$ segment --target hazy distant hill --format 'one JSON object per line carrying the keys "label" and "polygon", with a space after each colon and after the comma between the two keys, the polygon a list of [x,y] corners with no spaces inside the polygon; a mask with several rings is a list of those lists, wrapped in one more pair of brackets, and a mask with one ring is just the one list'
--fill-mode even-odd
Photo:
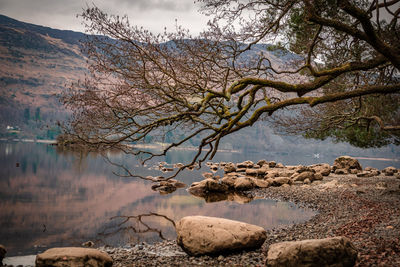
{"label": "hazy distant hill", "polygon": [[58,30],[22,22],[0,15],[0,133],[7,134],[6,126],[19,127],[21,137],[53,138],[57,132],[56,121],[66,118],[66,112],[59,102],[57,97],[67,86],[85,75],[85,58],[81,55],[78,41],[86,36],[82,33]]}

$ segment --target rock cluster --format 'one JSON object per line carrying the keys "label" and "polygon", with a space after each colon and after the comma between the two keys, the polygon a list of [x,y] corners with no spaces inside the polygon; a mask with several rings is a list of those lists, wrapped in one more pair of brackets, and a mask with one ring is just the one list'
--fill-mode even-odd
{"label": "rock cluster", "polygon": [[[269,162],[265,160],[261,160],[256,164],[251,161],[247,161],[235,164],[233,163],[224,163],[219,164],[219,168],[223,169],[225,173],[223,177],[215,176],[211,173],[203,173],[204,180],[192,184],[188,191],[194,195],[206,198],[210,194],[246,191],[256,188],[266,188],[270,186],[288,186],[294,184],[307,184],[317,180],[322,180],[324,176],[328,176],[331,172],[331,167],[327,164],[317,164],[309,166],[285,166],[281,163],[277,163],[273,161]],[[214,163],[208,165],[214,167],[218,165]]]}
{"label": "rock cluster", "polygon": [[[374,177],[382,174],[377,168],[367,167],[363,170],[357,159],[347,156],[342,156],[335,159],[332,168],[328,163],[323,163],[306,166],[299,165],[297,166],[285,166],[281,163],[277,163],[273,161],[260,160],[256,163],[248,160],[237,164],[231,163],[209,163],[207,164],[212,170],[218,167],[224,170],[224,174],[222,178],[213,175],[213,173],[204,173],[203,175],[206,179],[192,184],[188,190],[191,194],[208,199],[218,199],[227,200],[220,195],[250,190],[256,188],[266,188],[272,186],[276,187],[283,186],[310,184],[315,181],[319,181],[332,173],[344,175],[353,174],[359,177]],[[387,167],[381,171],[385,176],[396,176],[400,178],[400,171],[393,167]],[[208,196],[215,194],[219,196],[210,197]]]}

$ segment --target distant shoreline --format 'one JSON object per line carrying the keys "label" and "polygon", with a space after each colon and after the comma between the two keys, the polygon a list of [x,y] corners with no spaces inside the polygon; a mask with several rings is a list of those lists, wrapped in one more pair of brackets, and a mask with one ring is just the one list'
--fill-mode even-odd
{"label": "distant shoreline", "polygon": [[[0,141],[6,141],[4,142],[10,141],[15,142],[34,143],[53,144],[57,144],[57,140],[36,139],[27,139],[23,138],[19,139],[12,139],[0,138]],[[165,148],[171,144],[163,143],[156,143],[154,144],[129,144],[126,146],[137,148],[156,149],[161,150]],[[170,149],[172,150],[189,151],[197,151],[198,148],[193,146],[189,146],[185,147],[174,147]],[[242,152],[240,150],[228,149],[218,149],[218,152],[233,153],[238,153]],[[206,151],[209,149],[203,149]]]}

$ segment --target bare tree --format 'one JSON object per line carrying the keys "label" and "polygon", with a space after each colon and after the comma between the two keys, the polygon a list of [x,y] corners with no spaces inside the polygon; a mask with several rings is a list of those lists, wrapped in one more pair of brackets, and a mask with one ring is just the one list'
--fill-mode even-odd
{"label": "bare tree", "polygon": [[[132,143],[144,142],[151,136],[153,141],[163,141],[166,135],[178,129],[182,134],[159,154],[141,150],[130,146],[120,146],[124,151],[136,154],[145,153],[151,157],[164,154],[171,149],[181,145],[195,137],[200,138],[197,154],[187,166],[214,156],[218,149],[221,139],[279,111],[299,106],[314,108],[328,103],[334,108],[367,96],[395,94],[397,98],[400,90],[400,47],[398,19],[400,15],[399,0],[387,1],[359,1],[263,0],[232,1],[218,0],[201,0],[202,11],[212,16],[207,30],[194,38],[188,31],[178,26],[173,33],[153,34],[147,30],[130,25],[127,17],[120,17],[106,14],[96,7],[89,7],[81,15],[89,33],[92,34],[84,44],[84,51],[87,55],[91,73],[86,80],[76,85],[64,97],[64,103],[75,110],[68,132],[75,140],[90,145],[107,148]],[[305,114],[297,112],[293,114],[302,120]],[[279,58],[285,58],[286,65],[278,64]],[[392,111],[398,113],[398,102]],[[372,115],[364,120],[376,119]],[[275,42],[275,46],[264,45]],[[364,119],[351,117],[355,121]]]}

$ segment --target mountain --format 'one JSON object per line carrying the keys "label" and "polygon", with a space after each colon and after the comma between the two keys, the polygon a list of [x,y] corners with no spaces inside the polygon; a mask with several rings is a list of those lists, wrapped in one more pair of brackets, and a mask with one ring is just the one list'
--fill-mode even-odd
{"label": "mountain", "polygon": [[[70,84],[84,78],[87,71],[86,58],[80,51],[80,41],[90,36],[77,32],[54,29],[22,22],[0,15],[0,138],[9,138],[54,139],[60,130],[57,122],[66,120],[71,113],[58,101],[58,95],[69,88]],[[264,154],[278,151],[282,153],[298,153],[306,157],[322,154],[330,154],[338,156],[344,154],[389,158],[399,158],[399,150],[393,145],[378,149],[365,150],[352,147],[345,143],[336,144],[329,141],[306,140],[300,137],[277,136],[267,124],[261,121],[252,126],[224,139],[221,148],[259,152]],[[268,53],[274,67],[285,68],[289,61],[299,59],[297,55],[278,47],[264,44],[255,45],[251,52],[246,52],[245,58],[255,56],[258,52]],[[177,130],[173,135],[167,137],[173,141],[180,134]],[[198,141],[194,138],[191,143],[195,146]],[[174,45],[170,43],[165,45]]]}
{"label": "mountain", "polygon": [[[60,131],[56,121],[66,120],[69,113],[58,101],[58,95],[67,89],[72,83],[84,78],[87,72],[86,59],[80,50],[80,40],[92,37],[82,33],[65,30],[59,30],[18,21],[0,14],[0,137],[8,137],[51,139]],[[259,52],[269,53],[270,58],[274,65],[283,66],[296,56],[292,53],[275,48],[270,45],[256,44],[253,49],[243,54],[243,60],[248,60],[252,57],[257,57]],[[174,45],[174,42],[168,42],[164,45]]]}
{"label": "mountain", "polygon": [[79,40],[85,38],[85,34],[71,31],[64,31],[22,22],[0,15],[0,135],[7,136],[18,133],[20,138],[53,138],[59,130],[55,122],[65,119],[68,113],[59,102],[57,96],[68,87],[71,83],[83,78],[87,70],[85,57],[80,53]]}

